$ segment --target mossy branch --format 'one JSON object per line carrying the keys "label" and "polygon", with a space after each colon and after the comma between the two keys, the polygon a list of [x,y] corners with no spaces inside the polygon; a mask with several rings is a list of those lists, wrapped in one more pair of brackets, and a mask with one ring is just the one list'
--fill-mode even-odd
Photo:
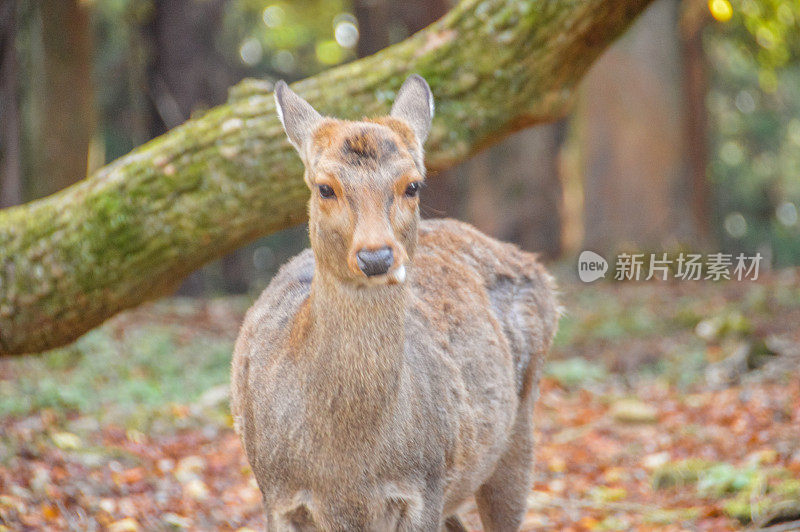
{"label": "mossy branch", "polygon": [[[144,145],[68,189],[29,204],[0,211],[0,355],[36,352],[68,343],[116,313],[170,292],[185,276],[203,264],[264,235],[304,221],[307,195],[300,162],[286,140],[276,117],[270,88],[257,81],[245,81],[232,89],[230,101]],[[294,89],[325,114],[354,118],[386,114],[396,91],[409,73],[417,72],[427,78],[437,101],[437,114],[427,146],[427,163],[432,170],[448,167],[515,130],[536,123],[558,119],[566,113],[575,86],[592,62],[651,1],[647,0],[464,0],[442,19],[403,42],[364,59],[328,71],[295,84]]]}

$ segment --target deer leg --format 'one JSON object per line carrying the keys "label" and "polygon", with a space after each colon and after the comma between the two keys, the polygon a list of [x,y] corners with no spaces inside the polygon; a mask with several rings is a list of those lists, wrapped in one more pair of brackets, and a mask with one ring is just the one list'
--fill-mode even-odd
{"label": "deer leg", "polygon": [[533,441],[532,424],[533,402],[529,396],[520,406],[515,425],[507,450],[501,457],[493,474],[478,490],[475,496],[480,518],[486,532],[510,532],[519,530],[524,518],[527,506],[527,499],[531,485],[531,465],[533,457]]}

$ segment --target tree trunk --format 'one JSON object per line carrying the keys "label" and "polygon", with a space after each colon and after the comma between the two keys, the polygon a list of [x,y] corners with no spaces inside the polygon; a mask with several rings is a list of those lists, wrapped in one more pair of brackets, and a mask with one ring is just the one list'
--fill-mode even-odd
{"label": "tree trunk", "polygon": [[151,135],[155,137],[183,123],[195,110],[212,107],[224,101],[227,88],[234,81],[243,77],[232,70],[217,50],[215,41],[222,18],[227,0],[207,0],[199,3],[195,0],[154,0],[151,19],[145,30],[150,50],[147,72],[148,94],[152,107]]}
{"label": "tree trunk", "polygon": [[556,123],[539,125],[517,133],[455,167],[444,171],[428,182],[421,200],[422,210],[426,217],[455,217],[467,221],[486,233],[499,239],[512,242],[529,251],[534,251],[549,259],[557,258],[562,252],[562,221],[561,208],[563,197],[559,168],[559,154],[566,124],[563,120]]}
{"label": "tree trunk", "polygon": [[385,0],[354,0],[353,5],[353,11],[358,23],[360,33],[357,45],[357,57],[365,57],[373,54],[405,38],[409,35],[421,30],[444,15],[453,6],[451,0],[407,0],[400,2]]}
{"label": "tree trunk", "polygon": [[448,173],[463,171],[466,175],[468,191],[463,217],[488,234],[505,241],[515,242],[524,249],[537,252],[549,258],[556,258],[561,253],[561,215],[562,191],[558,167],[558,156],[564,125],[563,121],[554,124],[542,125],[515,134],[496,146],[479,154],[466,163]]}
{"label": "tree trunk", "polygon": [[622,40],[603,57],[586,77],[578,117],[584,177],[584,248],[610,254],[632,248],[647,250],[671,248],[688,241],[693,233],[693,221],[684,142],[686,110],[682,100],[681,81],[682,72],[678,30],[678,0],[661,0],[653,5]]}
{"label": "tree trunk", "polygon": [[683,91],[685,103],[685,125],[684,146],[687,162],[688,177],[692,200],[692,211],[696,240],[700,247],[708,247],[712,239],[710,223],[712,217],[711,196],[712,192],[707,170],[708,160],[708,121],[706,109],[706,97],[708,90],[707,68],[702,39],[703,30],[711,18],[705,2],[696,1],[685,1],[681,3],[680,32],[682,41]]}
{"label": "tree trunk", "polygon": [[[283,134],[269,89],[264,82],[246,81],[233,88],[229,103],[189,121],[105,167],[86,180],[48,198],[0,212],[0,353],[35,352],[69,342],[119,311],[169,292],[193,269],[258,237],[300,222],[306,219],[307,189],[303,183],[301,163]],[[567,112],[575,85],[595,58],[644,8],[650,0],[553,0],[464,0],[441,20],[399,44],[366,58],[328,71],[294,84],[294,89],[325,114],[350,118],[386,114],[395,93],[408,74],[415,71],[428,79],[437,102],[437,114],[427,145],[427,163],[435,171],[452,165],[520,128],[562,117]]]}
{"label": "tree trunk", "polygon": [[6,0],[0,7],[0,125],[0,144],[2,151],[0,158],[2,165],[0,169],[0,208],[16,205],[22,202],[20,131],[19,103],[17,95],[18,85],[18,70],[16,52],[16,33],[17,17],[15,0]]}
{"label": "tree trunk", "polygon": [[365,57],[373,54],[384,48],[390,44],[390,9],[389,0],[355,0],[353,4],[353,11],[359,25],[359,38],[356,49],[358,57]]}
{"label": "tree trunk", "polygon": [[86,177],[89,144],[94,130],[95,122],[91,62],[91,37],[88,8],[78,0],[43,0],[39,3],[42,20],[42,32],[44,67],[41,114],[37,119],[40,123],[40,156],[31,185],[31,191],[34,197],[42,197],[62,189]]}

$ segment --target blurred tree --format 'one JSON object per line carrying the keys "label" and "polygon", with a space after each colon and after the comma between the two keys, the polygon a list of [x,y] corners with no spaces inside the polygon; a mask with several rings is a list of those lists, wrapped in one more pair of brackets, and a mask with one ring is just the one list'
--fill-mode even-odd
{"label": "blurred tree", "polygon": [[[183,123],[194,113],[225,102],[228,88],[243,76],[243,69],[226,59],[216,46],[226,8],[230,7],[229,0],[210,0],[200,3],[193,0],[153,0],[149,20],[142,28],[148,58],[146,72],[148,100],[150,113],[150,137],[155,137]],[[221,258],[221,284],[227,293],[245,293],[249,286],[242,255],[235,251]],[[180,290],[181,295],[198,295],[204,292],[211,276],[206,270],[198,270],[187,278]]]}
{"label": "blurred tree", "polygon": [[789,0],[660,0],[587,76],[576,126],[584,184],[584,247],[612,252],[621,247],[660,248],[687,244],[703,248],[717,242],[726,252],[763,252],[776,266],[800,262],[800,224],[797,217],[800,204],[800,56],[800,2]]}
{"label": "blurred tree", "polygon": [[235,56],[228,59],[240,63],[248,69],[249,75],[284,78],[291,81],[315,74],[323,69],[354,59],[358,36],[358,30],[354,16],[349,12],[350,2],[346,0],[308,0],[301,2],[250,0],[230,0],[225,15],[219,41],[223,49],[233,51]]}
{"label": "blurred tree", "polygon": [[390,35],[391,7],[397,4],[386,0],[354,0],[353,5],[354,14],[358,22],[359,32],[359,39],[357,45],[357,53],[360,58],[373,54],[391,44],[392,40]]}
{"label": "blurred tree", "polygon": [[404,2],[394,2],[387,0],[354,0],[353,5],[353,11],[358,23],[359,37],[356,50],[359,57],[365,57],[401,40],[422,29],[444,15],[452,6],[451,0],[408,0]]}
{"label": "blurred tree", "polygon": [[[305,218],[307,190],[303,182],[301,163],[283,135],[268,82],[248,81],[233,89],[228,103],[191,120],[98,171],[94,176],[61,193],[29,204],[0,211],[0,354],[38,351],[69,342],[118,311],[169,292],[193,269],[260,236],[300,222]],[[409,72],[418,72],[429,81],[437,102],[437,116],[427,143],[427,164],[433,171],[451,166],[517,129],[562,117],[569,108],[573,89],[593,61],[647,5],[649,0],[564,0],[549,2],[506,0],[465,0],[439,21],[401,43],[369,57],[316,75],[295,85],[296,90],[324,113],[351,119],[384,113]]]}
{"label": "blurred tree", "polygon": [[593,68],[583,83],[579,110],[576,123],[584,183],[584,248],[611,254],[624,248],[667,249],[686,243],[696,244],[697,235],[692,208],[692,193],[686,158],[686,110],[682,79],[683,67],[678,30],[678,0],[659,0],[650,7],[631,29]]}
{"label": "blurred tree", "polygon": [[0,125],[0,145],[2,149],[0,156],[0,208],[18,204],[22,202],[20,131],[19,104],[17,95],[18,87],[18,76],[16,50],[16,35],[17,17],[15,0],[6,0],[0,6]]}
{"label": "blurred tree", "polygon": [[800,263],[800,50],[800,3],[795,0],[712,0],[706,5],[715,21],[704,29],[703,40],[710,71],[710,89],[707,97],[711,140],[709,174],[714,187],[715,227],[726,251],[762,252],[777,266]]}
{"label": "blurred tree", "polygon": [[242,77],[241,69],[236,69],[233,63],[228,62],[217,49],[216,43],[228,0],[209,0],[202,2],[191,0],[153,0],[149,20],[142,29],[145,36],[148,57],[147,72],[147,90],[151,107],[151,136],[155,137],[183,123],[196,111],[212,107],[225,101],[228,87]]}
{"label": "blurred tree", "polygon": [[36,93],[41,100],[36,107],[40,112],[36,119],[40,125],[36,128],[40,137],[34,140],[37,155],[29,181],[28,188],[32,197],[41,197],[65,188],[86,176],[89,144],[95,129],[94,92],[92,81],[92,49],[88,7],[79,0],[41,0],[38,4],[42,27],[43,79],[39,80],[42,89]]}
{"label": "blurred tree", "polygon": [[559,167],[559,154],[566,123],[561,120],[553,124],[539,125],[514,134],[497,145],[478,153],[460,165],[442,172],[430,181],[422,198],[424,213],[436,217],[454,217],[466,220],[488,234],[506,241],[511,241],[530,251],[535,251],[551,259],[559,256],[562,249],[562,190]]}
{"label": "blurred tree", "polygon": [[562,194],[559,166],[559,154],[566,123],[562,120],[552,124],[540,125],[515,134],[501,143],[478,154],[459,168],[448,170],[450,174],[459,174],[458,179],[466,182],[467,194],[462,216],[485,232],[503,240],[515,242],[525,249],[538,252],[551,259],[559,256],[562,250],[562,218],[561,214]]}
{"label": "blurred tree", "polygon": [[711,227],[713,216],[711,199],[712,191],[711,184],[708,174],[708,118],[706,110],[706,97],[708,90],[708,71],[702,38],[704,29],[711,19],[706,2],[697,0],[683,0],[679,7],[679,30],[682,70],[681,74],[684,102],[684,141],[687,175],[691,197],[691,207],[695,242],[706,249],[710,246],[713,238]]}

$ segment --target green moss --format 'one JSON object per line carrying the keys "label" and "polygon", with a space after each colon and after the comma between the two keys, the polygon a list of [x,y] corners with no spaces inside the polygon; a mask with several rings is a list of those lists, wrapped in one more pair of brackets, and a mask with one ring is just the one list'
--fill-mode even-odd
{"label": "green moss", "polygon": [[723,511],[729,516],[746,524],[755,519],[762,524],[777,521],[791,520],[800,518],[800,479],[793,478],[791,472],[783,468],[765,468],[754,464],[743,467],[737,467],[727,463],[714,463],[696,459],[691,459],[663,465],[654,473],[652,481],[654,489],[661,489],[694,485],[698,495],[704,497],[721,498]]}
{"label": "green moss", "polygon": [[751,522],[753,509],[751,506],[751,501],[743,495],[741,495],[733,499],[726,501],[723,505],[723,511],[729,516],[739,521],[744,524]]}
{"label": "green moss", "polygon": [[660,467],[653,473],[651,483],[654,489],[666,489],[676,487],[681,487],[693,484],[697,482],[701,474],[714,465],[713,463],[705,460],[692,458],[690,459],[669,463]]}
{"label": "green moss", "polygon": [[755,520],[763,524],[786,521],[790,521],[800,519],[800,479],[790,479],[782,482],[772,487],[767,486],[763,493],[755,490],[744,490],[734,497],[725,501],[723,505],[724,512],[731,517],[736,519],[743,524],[747,524]]}
{"label": "green moss", "polygon": [[744,490],[749,490],[761,477],[761,472],[754,466],[739,468],[727,463],[722,463],[713,465],[704,471],[698,481],[697,486],[698,493],[704,496],[720,497],[726,494],[740,492]]}
{"label": "green moss", "polygon": [[648,512],[644,517],[645,522],[657,525],[673,525],[677,523],[688,521],[693,521],[701,515],[701,509],[697,508],[679,508],[677,509],[658,509]]}

